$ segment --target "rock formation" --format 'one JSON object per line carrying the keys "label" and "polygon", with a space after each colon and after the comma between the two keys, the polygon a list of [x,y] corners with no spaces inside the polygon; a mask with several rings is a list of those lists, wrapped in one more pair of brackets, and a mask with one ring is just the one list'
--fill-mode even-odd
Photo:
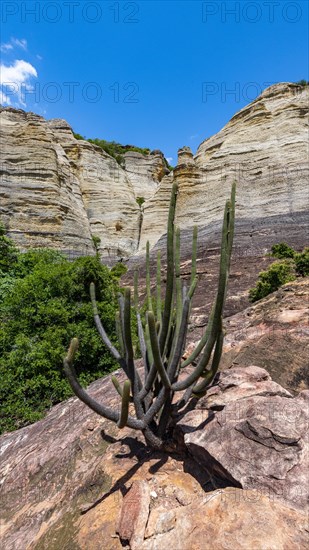
{"label": "rock formation", "polygon": [[133,151],[129,151],[124,154],[124,168],[134,190],[135,196],[147,200],[151,198],[157,189],[159,184],[163,177],[169,173],[164,157],[161,151],[155,150],[148,155],[144,155],[138,152]]}
{"label": "rock formation", "polygon": [[[138,251],[143,252],[147,239],[153,247],[165,232],[169,193],[173,175],[168,173],[166,162],[160,150],[145,155],[132,151],[125,152],[123,168],[99,147],[82,140],[76,140],[68,124],[58,119],[47,121],[39,115],[5,107],[1,112],[1,167],[2,175],[0,187],[1,205],[0,214],[9,229],[9,233],[21,248],[32,246],[49,246],[77,254],[94,253],[91,236],[101,237],[100,254],[113,260],[134,255]],[[223,204],[235,178],[238,182],[236,243],[249,255],[265,250],[273,243],[283,239],[298,247],[304,244],[304,227],[308,213],[307,192],[308,166],[307,137],[309,88],[287,83],[269,87],[254,101],[237,113],[221,131],[201,144],[194,158],[188,146],[180,150],[178,164],[174,172],[180,188],[176,221],[184,230],[198,223],[208,244],[217,244]],[[137,196],[146,199],[142,210],[136,201]]]}
{"label": "rock formation", "polygon": [[[59,249],[72,256],[94,254],[93,235],[101,239],[99,250],[102,258],[112,260],[134,254],[138,248],[141,220],[141,210],[135,199],[139,196],[147,197],[147,187],[154,190],[167,170],[163,154],[157,151],[147,156],[137,153],[127,152],[124,156],[128,172],[99,147],[83,140],[76,140],[67,121],[55,119],[48,121],[37,115],[10,108],[3,108],[0,113],[1,145],[1,179],[0,188],[1,204],[0,215],[8,229],[8,233],[23,250],[29,247],[50,247]],[[145,180],[145,194],[141,189],[141,179]]]}
{"label": "rock formation", "polygon": [[[307,183],[309,170],[307,142],[308,130],[308,108],[309,88],[286,83],[270,86],[254,101],[233,116],[229,123],[219,133],[201,143],[194,158],[187,147],[180,150],[178,162],[174,175],[179,185],[179,196],[177,210],[177,221],[180,227],[186,229],[195,224],[205,228],[208,235],[216,229],[221,220],[223,206],[233,180],[238,181],[237,214],[238,233],[247,233],[246,249],[254,248],[259,236],[263,235],[278,240],[278,236],[303,243],[304,236],[301,228],[308,218],[308,200]],[[166,190],[168,179],[163,178],[160,186],[153,197],[145,205],[141,236],[140,249],[143,249],[147,239],[153,246],[164,232],[167,217]]]}
{"label": "rock formation", "polygon": [[[1,438],[1,544],[8,550],[19,548],[32,549],[74,548],[92,550],[99,547],[118,550],[124,547],[132,550],[179,549],[214,550],[241,548],[285,550],[291,548],[305,550],[307,541],[307,503],[309,482],[307,465],[308,441],[305,434],[308,429],[308,390],[294,398],[279,385],[272,381],[264,369],[252,366],[247,368],[233,368],[221,374],[217,383],[201,401],[199,407],[182,418],[179,425],[179,436],[185,443],[183,454],[174,457],[148,451],[138,433],[126,428],[122,431],[108,421],[99,417],[75,398],[54,407],[43,420]],[[90,394],[112,406],[119,400],[108,376],[90,385]]]}

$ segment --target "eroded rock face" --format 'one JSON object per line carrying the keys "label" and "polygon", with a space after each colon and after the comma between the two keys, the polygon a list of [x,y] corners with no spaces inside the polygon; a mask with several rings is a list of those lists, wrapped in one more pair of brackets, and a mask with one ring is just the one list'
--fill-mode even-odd
{"label": "eroded rock face", "polygon": [[253,491],[244,491],[234,488],[229,488],[213,492],[191,505],[165,511],[155,509],[151,511],[146,534],[146,540],[140,548],[144,550],[160,550],[165,547],[174,550],[233,550],[237,549],[274,550],[287,550],[292,547],[301,550],[306,548],[307,541],[306,524],[306,516],[271,500],[266,496]]}
{"label": "eroded rock face", "polygon": [[100,148],[86,141],[75,139],[72,130],[66,121],[58,119],[47,121],[42,117],[16,109],[6,108],[0,112],[1,137],[3,144],[1,151],[1,217],[8,228],[8,233],[23,250],[29,247],[46,246],[62,250],[72,256],[94,254],[92,236],[100,237],[101,241],[99,249],[102,258],[113,261],[134,254],[138,248],[141,220],[141,210],[136,200],[137,196],[144,196],[140,188],[141,181],[145,181],[146,188],[155,188],[167,170],[163,155],[159,152],[145,156],[138,153],[125,153],[125,161],[128,166],[128,173],[110,156]]}
{"label": "eroded rock face", "polygon": [[[0,438],[1,462],[1,515],[0,524],[2,545],[8,550],[24,549],[51,550],[62,548],[93,550],[98,548],[144,550],[167,548],[171,550],[216,550],[237,548],[263,550],[305,549],[307,541],[306,499],[309,485],[307,463],[308,442],[305,437],[308,430],[308,391],[295,398],[272,380],[264,369],[252,366],[245,368],[234,368],[221,373],[216,383],[198,403],[197,409],[186,414],[179,422],[178,437],[182,436],[189,451],[171,457],[146,447],[139,432],[128,429],[120,430],[112,423],[97,416],[75,397],[54,407],[43,420]],[[119,406],[119,400],[110,379],[106,377],[91,384],[88,391],[96,399],[114,407]],[[124,378],[116,371],[120,381]]]}
{"label": "eroded rock face", "polygon": [[[1,110],[0,117],[1,147],[1,178],[0,189],[1,205],[0,214],[8,229],[8,233],[23,250],[31,246],[40,247],[46,246],[58,249],[73,250],[80,253],[84,250],[91,254],[94,252],[89,221],[85,209],[78,179],[71,169],[70,162],[46,121],[37,115],[9,108]],[[62,132],[71,133],[67,124],[62,121]]]}
{"label": "eroded rock face", "polygon": [[[184,433],[184,442],[197,461],[210,471],[244,489],[256,489],[295,508],[302,510],[308,506],[309,488],[309,473],[308,469],[309,449],[308,441],[309,419],[309,390],[305,390],[294,398],[277,384],[271,382],[266,371],[256,366],[249,369],[234,368],[220,374],[218,385],[210,389],[206,396],[198,404],[197,409],[186,414],[181,420],[180,427]],[[216,410],[215,415],[209,416],[209,410]]]}
{"label": "eroded rock face", "polygon": [[309,327],[308,323],[309,315],[309,278],[301,278],[283,286],[276,292],[261,300],[242,311],[226,319],[225,323],[226,331],[223,354],[220,368],[224,369],[237,364],[244,366],[254,364],[267,369],[273,380],[294,393],[309,388],[308,356],[309,352]]}
{"label": "eroded rock face", "polygon": [[[257,234],[281,233],[281,240],[288,239],[290,230],[292,239],[297,219],[301,225],[307,218],[308,206],[303,199],[306,194],[308,171],[307,133],[308,129],[308,104],[309,92],[308,87],[300,87],[294,84],[283,83],[269,87],[254,101],[233,116],[229,123],[218,133],[200,145],[193,160],[187,147],[180,150],[178,165],[174,171],[174,176],[179,186],[179,194],[177,208],[177,224],[184,229],[196,224],[212,232],[216,230],[220,224],[225,201],[230,192],[231,185],[234,180],[238,181],[237,200],[237,227],[239,232],[247,231],[246,249],[254,247]],[[165,201],[165,180],[163,185],[146,205],[141,238],[141,248],[148,239],[153,246],[165,230],[168,205]]]}
{"label": "eroded rock face", "polygon": [[163,154],[159,151],[153,151],[148,155],[144,155],[138,152],[133,151],[129,151],[124,154],[124,166],[127,176],[133,187],[135,196],[146,200],[150,199],[156,191],[162,178],[169,173]]}
{"label": "eroded rock face", "polygon": [[[22,249],[31,246],[48,246],[79,254],[94,253],[91,236],[101,237],[100,255],[110,261],[144,252],[147,239],[153,247],[166,232],[166,220],[173,176],[179,185],[177,224],[185,230],[183,251],[184,259],[188,257],[190,249],[190,229],[194,223],[201,228],[201,242],[209,249],[217,249],[220,238],[220,228],[224,204],[234,179],[238,181],[235,251],[241,263],[257,262],[272,244],[284,240],[299,249],[305,245],[304,229],[308,219],[308,208],[305,200],[308,175],[307,130],[308,88],[286,83],[269,87],[254,101],[236,114],[220,132],[202,143],[194,158],[188,146],[180,149],[178,166],[169,174],[163,154],[156,150],[145,156],[135,152],[126,152],[124,156],[124,169],[111,157],[99,148],[82,140],[75,139],[69,126],[65,121],[57,119],[47,121],[40,116],[9,108],[1,109],[2,154],[1,159],[2,178],[0,187],[1,199],[1,215],[9,229],[9,233]],[[146,199],[142,210],[136,201],[137,196]]]}

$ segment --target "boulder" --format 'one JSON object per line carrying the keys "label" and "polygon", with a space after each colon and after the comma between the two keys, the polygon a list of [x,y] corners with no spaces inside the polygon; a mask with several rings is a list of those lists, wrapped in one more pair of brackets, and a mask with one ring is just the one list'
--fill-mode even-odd
{"label": "boulder", "polygon": [[309,489],[309,471],[308,467],[309,447],[308,437],[309,419],[309,390],[305,390],[293,398],[291,394],[269,379],[268,373],[257,367],[250,367],[246,369],[234,368],[220,374],[218,384],[209,390],[196,409],[189,412],[180,420],[179,428],[183,431],[185,444],[194,458],[209,472],[243,489],[254,489],[269,495],[270,498],[281,500],[288,506],[302,510],[308,505]]}

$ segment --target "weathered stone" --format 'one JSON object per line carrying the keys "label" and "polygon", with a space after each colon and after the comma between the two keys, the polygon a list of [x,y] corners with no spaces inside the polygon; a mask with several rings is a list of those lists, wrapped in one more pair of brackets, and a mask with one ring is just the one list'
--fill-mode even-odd
{"label": "weathered stone", "polygon": [[[208,228],[210,235],[220,227],[225,200],[230,191],[232,181],[238,181],[237,198],[237,219],[236,230],[241,233],[246,232],[246,254],[261,252],[258,240],[267,235],[271,244],[278,241],[278,236],[283,240],[295,238],[295,223],[297,218],[305,221],[305,214],[309,212],[305,199],[308,175],[307,130],[308,102],[309,91],[307,87],[300,87],[294,84],[284,83],[270,86],[254,101],[234,115],[228,124],[218,133],[201,143],[193,160],[188,147],[180,150],[179,163],[173,173],[179,185],[179,194],[177,208],[177,224],[185,230],[195,224]],[[147,239],[153,246],[165,231],[168,207],[165,197],[168,179],[164,178],[157,192],[145,205],[140,248],[144,246]],[[298,239],[303,233],[301,226],[298,231]],[[217,243],[215,236],[209,244]]]}
{"label": "weathered stone", "polygon": [[308,542],[307,521],[307,515],[288,508],[257,491],[243,491],[233,487],[213,492],[191,505],[174,509],[169,511],[156,509],[151,512],[146,533],[147,538],[141,546],[141,550],[159,550],[163,549],[178,550],[232,550],[239,549],[246,550],[250,549],[259,550],[291,550],[289,549],[305,550]]}
{"label": "weathered stone", "polygon": [[117,532],[123,542],[128,542],[132,550],[139,549],[144,539],[145,530],[149,514],[150,498],[150,490],[147,481],[135,481],[123,499]]}
{"label": "weathered stone", "polygon": [[[100,255],[110,261],[144,252],[147,239],[153,247],[165,232],[169,198],[173,174],[168,174],[165,160],[160,151],[147,155],[128,151],[124,156],[125,169],[99,147],[82,140],[76,140],[67,122],[57,119],[47,121],[39,115],[5,107],[1,112],[1,158],[2,178],[0,190],[1,196],[1,215],[9,229],[9,233],[21,248],[32,246],[48,246],[78,254],[95,253],[91,236],[101,237]],[[308,173],[306,115],[309,89],[287,82],[269,87],[254,101],[235,115],[221,131],[201,144],[194,158],[188,147],[180,149],[178,166],[174,169],[174,176],[179,185],[177,212],[177,225],[186,230],[196,223],[200,228],[201,242],[214,252],[210,255],[216,258],[224,203],[234,179],[238,180],[236,236],[234,257],[240,257],[240,273],[244,272],[243,264],[257,263],[271,245],[280,240],[287,240],[291,245],[301,248],[305,243],[304,229],[309,208],[304,200]],[[186,259],[190,246],[190,231],[185,236],[183,251]],[[147,199],[141,210],[136,201],[138,196]]]}
{"label": "weathered stone", "polygon": [[151,198],[157,189],[159,184],[163,177],[169,173],[163,154],[159,151],[155,151],[148,155],[146,155],[133,151],[129,151],[124,154],[124,166],[127,176],[133,187],[135,196],[147,200]]}
{"label": "weathered stone", "polygon": [[267,369],[273,380],[294,393],[309,388],[309,373],[307,368],[309,351],[309,327],[308,323],[309,315],[309,278],[301,278],[296,281],[286,284],[274,293],[225,320],[226,335],[224,343],[224,351],[220,368],[225,369],[238,364],[245,366],[253,364]]}
{"label": "weathered stone", "polygon": [[[293,398],[278,385],[268,381],[266,372],[263,380],[261,370],[254,367],[243,371],[243,382],[241,382],[241,369],[232,370],[220,374],[218,389],[212,388],[196,410],[188,413],[181,419],[180,428],[184,433],[184,442],[196,460],[208,470],[244,489],[257,489],[296,508],[302,509],[308,504],[309,488],[309,477],[308,460],[309,452],[308,437],[309,409],[308,404],[309,390],[304,391],[297,397]],[[209,409],[223,409],[213,414]]]}

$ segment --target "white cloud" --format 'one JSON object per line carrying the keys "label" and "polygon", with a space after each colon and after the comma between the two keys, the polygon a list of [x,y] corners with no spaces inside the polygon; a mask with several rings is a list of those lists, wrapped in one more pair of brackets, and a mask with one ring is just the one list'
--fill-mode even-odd
{"label": "white cloud", "polygon": [[170,164],[173,160],[173,157],[166,157],[166,159]]}
{"label": "white cloud", "polygon": [[32,89],[31,81],[33,78],[37,78],[37,71],[31,64],[23,60],[15,60],[12,65],[8,65],[0,64],[0,86],[2,89],[1,99],[4,104],[12,104],[10,96],[17,101],[17,105],[25,106],[24,96],[24,92]]}
{"label": "white cloud", "polygon": [[0,49],[3,53],[10,51],[17,47],[23,49],[25,52],[27,49],[27,40],[25,39],[17,39],[19,38],[12,37],[8,43],[1,44]]}
{"label": "white cloud", "polygon": [[24,50],[26,51],[27,49],[27,41],[26,39],[22,39],[12,38],[11,41],[14,46],[19,47]]}
{"label": "white cloud", "polygon": [[1,52],[6,52],[13,49],[13,45],[10,43],[3,43],[5,44],[1,44],[0,49]]}

